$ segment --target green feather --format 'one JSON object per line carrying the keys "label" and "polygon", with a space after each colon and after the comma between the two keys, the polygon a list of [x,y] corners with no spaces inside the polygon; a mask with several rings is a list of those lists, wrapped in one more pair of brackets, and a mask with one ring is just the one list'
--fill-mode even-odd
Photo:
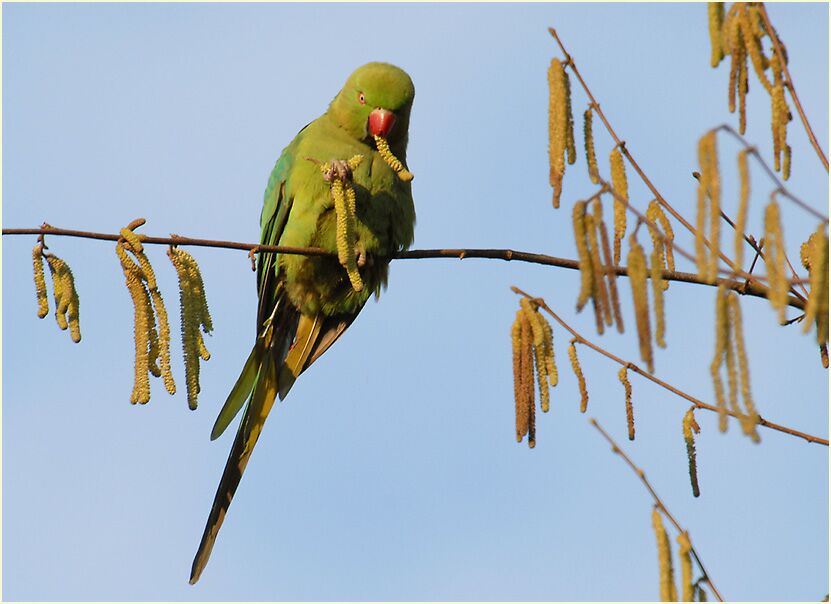
{"label": "green feather", "polygon": [[246,362],[243,369],[217,418],[211,433],[211,440],[217,439],[225,430],[240,410],[251,394],[262,363],[262,349],[255,344]]}

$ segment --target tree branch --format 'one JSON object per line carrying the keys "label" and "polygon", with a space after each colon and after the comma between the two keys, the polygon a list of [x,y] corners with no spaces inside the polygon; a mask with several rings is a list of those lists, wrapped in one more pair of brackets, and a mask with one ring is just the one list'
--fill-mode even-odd
{"label": "tree branch", "polygon": [[[533,300],[575,338],[575,340],[606,357],[630,369],[676,395],[692,403],[696,408],[718,413],[719,409],[715,406],[706,403],[682,391],[642,369],[634,363],[620,358],[588,340],[576,331],[553,311],[542,298],[536,298],[514,286],[511,291]],[[809,442],[829,446],[829,440],[798,431],[788,427],[768,421],[760,416],[758,425],[803,439]],[[738,414],[731,410],[727,410],[727,414],[738,419]]]}
{"label": "tree branch", "polygon": [[[467,249],[455,248],[446,249],[428,249],[403,251],[395,254],[390,258],[400,260],[438,258],[452,258],[463,259],[468,258],[499,259],[507,261],[516,261],[579,270],[579,262],[575,260],[534,253],[504,249],[471,248]],[[242,250],[254,253],[274,253],[315,256],[328,256],[337,257],[336,253],[321,248],[280,246],[269,246],[250,243],[195,238],[173,235],[168,237],[143,236],[142,242],[146,244],[196,246]],[[712,281],[704,279],[697,274],[666,270],[661,272],[663,280],[681,282],[716,287],[723,284],[728,288],[740,294],[761,298],[767,298],[769,288],[757,282],[750,283],[731,279],[718,278]],[[3,235],[36,235],[67,236],[99,240],[116,241],[120,238],[120,234],[115,234],[56,228],[50,225],[45,225],[40,228],[10,228],[1,230]],[[805,302],[793,296],[789,296],[788,305],[804,312]],[[619,276],[628,277],[628,269],[624,266],[614,266],[607,269]]]}
{"label": "tree branch", "polygon": [[[637,475],[652,497],[656,505],[673,525],[680,535],[686,532],[674,518],[649,482],[643,470],[635,465],[633,461],[628,457],[612,438],[599,424],[596,419],[591,418],[590,422],[600,433],[612,447],[612,451],[621,457]],[[703,580],[709,585],[713,593],[719,600],[723,602],[723,598],[713,583],[690,539],[690,551],[695,559],[700,569],[703,576]],[[689,539],[689,533],[687,535]]]}

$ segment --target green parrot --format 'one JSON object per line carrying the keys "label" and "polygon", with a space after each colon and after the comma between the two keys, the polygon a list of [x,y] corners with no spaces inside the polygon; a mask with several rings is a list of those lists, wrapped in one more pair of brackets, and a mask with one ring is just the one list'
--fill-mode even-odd
{"label": "green parrot", "polygon": [[[247,401],[193,564],[189,583],[196,584],[208,560],[220,528],[275,398],[284,399],[298,376],[320,357],[341,335],[354,320],[374,291],[376,298],[387,281],[389,256],[410,246],[414,236],[415,212],[409,180],[401,176],[406,159],[409,119],[414,96],[413,82],[406,72],[388,63],[370,62],[352,73],[325,113],[302,129],[283,151],[269,178],[260,220],[261,244],[320,248],[337,251],[337,219],[330,182],[335,177],[350,181],[355,193],[355,216],[356,256],[363,289],[354,288],[344,268],[336,257],[261,253],[257,269],[258,301],[256,342],[214,425],[211,440],[218,438]],[[353,171],[346,160],[362,154],[363,159]]]}

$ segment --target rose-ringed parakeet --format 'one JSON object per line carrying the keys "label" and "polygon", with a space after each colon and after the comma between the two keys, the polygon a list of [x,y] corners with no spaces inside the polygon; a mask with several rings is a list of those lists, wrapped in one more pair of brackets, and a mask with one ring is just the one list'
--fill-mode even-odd
{"label": "rose-ringed parakeet", "polygon": [[[360,277],[355,285],[337,257],[260,253],[257,280],[259,298],[256,342],[214,425],[211,438],[218,438],[247,401],[193,565],[189,583],[196,583],[206,565],[220,527],[275,398],[284,399],[297,377],[330,347],[358,315],[370,295],[386,285],[390,255],[409,247],[413,238],[415,219],[409,174],[404,167],[414,86],[407,73],[393,65],[375,62],[356,69],[321,117],[308,124],[283,151],[271,174],[265,193],[261,220],[261,244],[321,248],[338,251],[338,218],[333,199],[334,184],[354,190],[354,215],[351,238],[355,243],[353,271],[356,267]],[[364,157],[352,170],[347,161],[359,155]]]}

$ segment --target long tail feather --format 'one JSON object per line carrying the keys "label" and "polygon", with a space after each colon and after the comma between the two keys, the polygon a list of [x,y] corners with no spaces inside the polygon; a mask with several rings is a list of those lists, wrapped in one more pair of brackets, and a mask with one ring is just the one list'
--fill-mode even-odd
{"label": "long tail feather", "polygon": [[189,584],[196,584],[209,558],[218,533],[260,433],[277,395],[277,374],[273,354],[266,354],[261,365],[250,403],[241,422],[216,493],[213,505],[197,552],[193,562]]}
{"label": "long tail feather", "polygon": [[283,312],[273,312],[249,357],[214,426],[212,438],[218,437],[233,419],[250,393],[250,399],[241,421],[211,508],[201,542],[193,562],[190,583],[195,584],[206,566],[219,531],[265,421],[277,396],[282,400],[291,388],[296,378],[338,338],[353,320],[354,316],[337,318],[301,315],[291,307],[280,307]]}

